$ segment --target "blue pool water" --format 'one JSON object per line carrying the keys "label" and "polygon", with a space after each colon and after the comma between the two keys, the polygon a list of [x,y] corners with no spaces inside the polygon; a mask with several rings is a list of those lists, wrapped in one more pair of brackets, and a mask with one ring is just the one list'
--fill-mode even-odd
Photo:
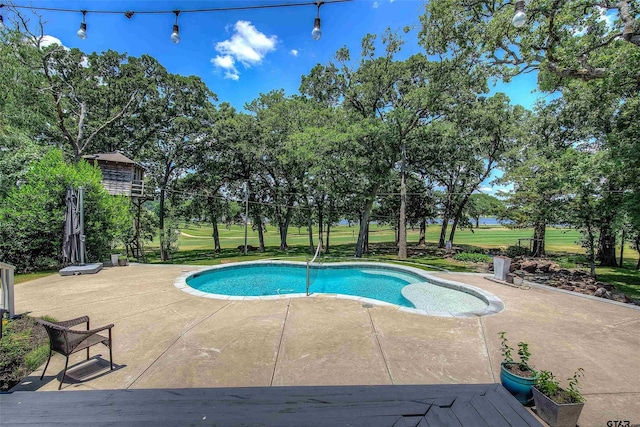
{"label": "blue pool water", "polygon": [[[254,264],[253,265],[231,266],[198,273],[187,278],[187,283],[190,287],[206,293],[240,296],[263,296],[306,292],[306,265]],[[312,267],[310,271],[310,293],[342,294],[364,297],[387,302],[406,307],[415,307],[412,303],[402,296],[401,289],[409,284],[426,282],[426,278],[402,270],[369,266],[333,266],[335,267],[316,268]],[[456,290],[434,285],[439,294],[449,294],[449,299],[456,300],[472,298],[483,304],[480,300],[468,294]]]}

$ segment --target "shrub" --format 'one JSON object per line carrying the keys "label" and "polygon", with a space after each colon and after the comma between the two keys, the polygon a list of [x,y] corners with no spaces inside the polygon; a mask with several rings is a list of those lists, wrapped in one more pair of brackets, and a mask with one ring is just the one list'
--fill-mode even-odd
{"label": "shrub", "polygon": [[579,403],[584,402],[584,398],[579,389],[579,379],[583,374],[583,369],[579,368],[572,377],[568,378],[568,387],[564,389],[560,387],[559,383],[552,372],[543,370],[539,372],[539,376],[536,382],[535,387],[542,393],[558,404]]}
{"label": "shrub", "polygon": [[529,255],[529,249],[525,247],[517,246],[509,246],[506,251],[506,255],[510,258],[514,258],[520,256],[524,256]]}
{"label": "shrub", "polygon": [[459,246],[466,253],[476,253],[485,254],[486,250],[480,247],[472,245],[464,244],[460,244],[462,245],[456,245]]}
{"label": "shrub", "polygon": [[491,261],[491,257],[487,255],[479,253],[471,253],[464,252],[455,254],[453,258],[458,261],[471,262],[487,262]]}
{"label": "shrub", "polygon": [[13,188],[0,205],[0,259],[16,266],[19,271],[44,269],[58,266],[63,258],[61,253],[66,207],[65,199],[67,188],[83,186],[84,190],[84,212],[87,255],[88,260],[101,260],[109,255],[109,244],[116,234],[132,226],[127,198],[110,196],[102,186],[102,178],[100,170],[83,161],[77,164],[66,164],[60,150],[52,150],[39,161],[31,165],[20,186]]}

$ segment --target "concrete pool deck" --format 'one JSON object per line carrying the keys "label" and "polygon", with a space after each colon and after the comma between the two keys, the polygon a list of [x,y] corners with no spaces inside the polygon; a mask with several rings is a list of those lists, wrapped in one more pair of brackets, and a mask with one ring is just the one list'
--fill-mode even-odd
{"label": "concrete pool deck", "polygon": [[[404,384],[466,384],[499,382],[500,350],[498,331],[507,331],[512,346],[521,341],[528,342],[533,366],[553,371],[558,378],[565,379],[581,366],[585,371],[581,388],[587,400],[579,426],[605,426],[609,420],[629,420],[631,424],[640,422],[640,367],[637,362],[640,351],[640,310],[547,289],[522,290],[492,282],[478,275],[439,273],[435,275],[479,287],[503,299],[506,309],[500,313],[478,318],[447,318],[418,315],[383,306],[364,307],[361,301],[325,297],[232,301],[202,298],[183,293],[172,285],[176,277],[198,266],[134,265],[106,269],[95,275],[45,277],[15,286],[16,313],[28,312],[34,316],[49,315],[61,320],[89,314],[93,328],[113,322],[115,371],[108,371],[108,349],[100,346],[91,347],[92,361],[82,365],[82,353],[71,356],[69,373],[83,380],[63,384],[65,390],[317,385]],[[43,382],[39,380],[42,366],[13,390],[56,390],[65,358],[54,354]]]}

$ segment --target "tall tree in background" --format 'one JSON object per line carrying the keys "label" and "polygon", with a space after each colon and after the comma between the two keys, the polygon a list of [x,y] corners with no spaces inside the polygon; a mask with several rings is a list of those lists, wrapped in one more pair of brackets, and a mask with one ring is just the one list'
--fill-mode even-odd
{"label": "tall tree in background", "polygon": [[499,216],[504,212],[504,202],[492,195],[480,193],[475,193],[470,196],[466,207],[465,212],[475,223],[475,228],[479,228],[480,217]]}
{"label": "tall tree in background", "polygon": [[35,66],[44,77],[38,89],[50,93],[49,106],[57,131],[52,136],[58,145],[67,149],[77,163],[83,155],[97,147],[96,139],[121,124],[121,120],[136,110],[145,97],[144,70],[144,62],[113,51],[87,55],[78,49],[69,49],[57,44],[51,44],[44,31],[44,25],[40,17],[37,25],[32,25],[27,18],[9,6],[14,14],[16,27],[23,35],[22,41],[32,47],[35,54],[29,55],[30,65]]}
{"label": "tall tree in background", "polygon": [[313,68],[308,76],[303,76],[300,91],[321,102],[343,106],[354,123],[353,141],[359,145],[361,149],[352,151],[356,155],[366,156],[368,164],[360,227],[355,253],[355,257],[361,257],[365,250],[365,240],[372,208],[377,193],[395,167],[400,171],[400,194],[398,257],[403,260],[407,257],[406,240],[406,208],[407,144],[413,132],[437,118],[448,97],[456,97],[450,92],[455,88],[467,89],[466,82],[478,82],[483,87],[483,80],[455,60],[444,59],[438,63],[432,63],[423,54],[416,54],[401,62],[395,59],[404,42],[394,33],[387,29],[381,39],[384,52],[377,56],[375,44],[376,36],[368,35],[363,38],[360,58],[352,63],[350,51],[345,47],[336,52],[336,61],[325,66],[319,65]]}
{"label": "tall tree in background", "polygon": [[191,76],[187,77],[166,73],[159,77],[156,90],[146,104],[144,117],[153,129],[152,142],[142,154],[142,163],[146,168],[151,181],[160,189],[159,224],[161,260],[165,261],[169,259],[170,239],[166,234],[165,225],[165,204],[167,191],[171,191],[176,179],[193,166],[197,154],[206,146],[208,128],[213,121],[214,111],[211,100],[215,96],[206,86],[199,77]]}
{"label": "tall tree in background", "polygon": [[25,174],[30,163],[42,157],[48,148],[46,143],[49,124],[55,122],[49,107],[51,103],[49,94],[39,90],[45,83],[44,75],[34,70],[39,53],[33,47],[21,42],[22,35],[14,30],[0,31],[0,91],[2,95],[0,99],[0,199],[5,196]]}
{"label": "tall tree in background", "polygon": [[508,79],[515,75],[536,70],[540,73],[538,79],[542,90],[551,90],[563,86],[571,80],[589,81],[603,79],[611,83],[616,82],[617,92],[637,93],[640,87],[640,48],[640,9],[634,0],[589,0],[578,3],[566,1],[546,0],[533,0],[526,5],[527,21],[521,29],[512,25],[515,1],[482,0],[471,3],[452,0],[432,0],[425,5],[425,14],[421,16],[423,28],[418,38],[429,54],[444,53],[467,56],[482,64],[492,67],[494,73]]}

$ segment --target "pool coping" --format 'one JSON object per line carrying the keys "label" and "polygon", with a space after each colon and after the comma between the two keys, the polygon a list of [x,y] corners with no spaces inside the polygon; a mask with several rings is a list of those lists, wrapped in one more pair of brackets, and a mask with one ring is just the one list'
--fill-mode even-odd
{"label": "pool coping", "polygon": [[337,298],[360,301],[364,303],[395,308],[399,311],[430,316],[464,318],[485,316],[498,313],[504,310],[505,305],[498,297],[477,287],[434,276],[428,272],[418,268],[402,265],[377,262],[349,262],[327,263],[314,263],[316,267],[322,268],[333,267],[373,267],[410,272],[423,278],[429,283],[467,293],[476,297],[487,303],[486,309],[465,312],[433,311],[416,308],[405,307],[379,300],[351,295],[339,294],[312,293],[308,296],[304,293],[295,293],[278,295],[258,296],[236,296],[203,292],[188,285],[186,279],[192,275],[208,271],[220,269],[226,269],[248,265],[297,265],[306,266],[306,262],[275,260],[259,260],[238,263],[209,266],[183,273],[174,280],[174,286],[178,289],[191,295],[205,298],[235,301],[262,300],[277,300],[291,298],[311,297],[316,298]]}

